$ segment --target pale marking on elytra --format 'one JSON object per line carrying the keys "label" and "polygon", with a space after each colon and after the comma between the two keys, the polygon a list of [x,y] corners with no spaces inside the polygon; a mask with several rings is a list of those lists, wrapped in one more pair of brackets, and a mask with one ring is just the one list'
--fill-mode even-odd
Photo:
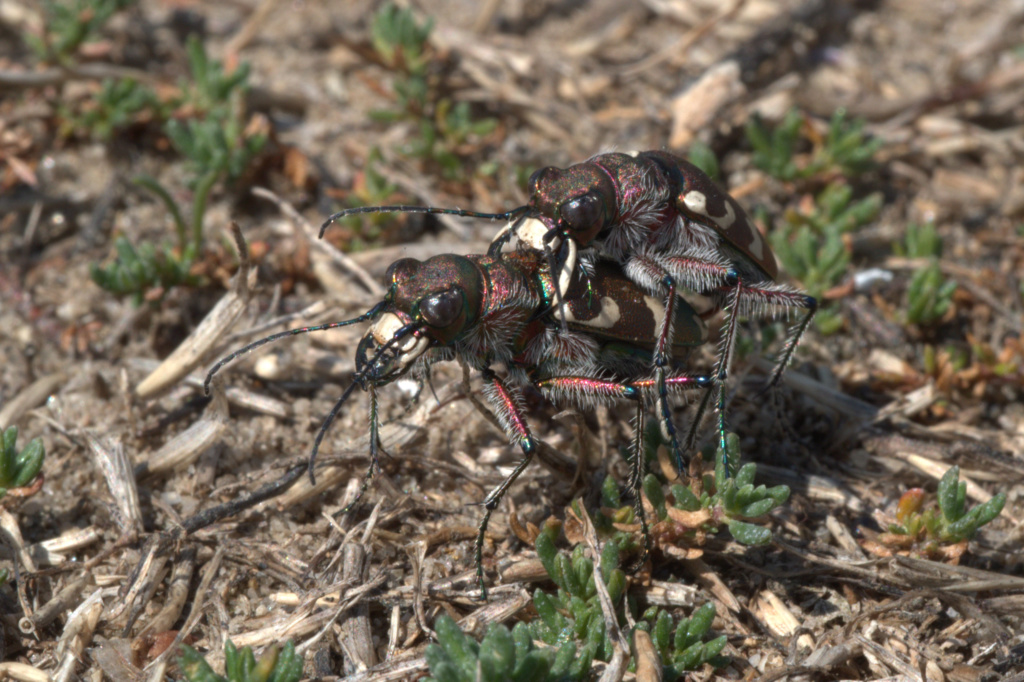
{"label": "pale marking on elytra", "polygon": [[[665,308],[661,300],[657,298],[644,295],[644,301],[654,317],[655,324],[659,329],[665,316]],[[699,315],[696,310],[691,307],[689,311],[691,328],[696,328],[700,330],[699,335],[699,339],[702,343],[708,338],[708,331],[706,323]],[[692,295],[710,303],[710,300],[698,295],[694,294],[688,290],[679,290],[678,294],[685,302],[689,303],[689,296]]]}
{"label": "pale marking on elytra", "polygon": [[694,213],[712,218],[707,210],[707,199],[704,193],[697,190],[692,190],[684,195],[683,200],[686,207]]}
{"label": "pale marking on elytra", "polygon": [[754,225],[748,222],[747,227],[750,234],[750,242],[749,249],[751,254],[759,261],[763,261],[765,257],[764,254],[765,252],[764,241],[759,229]]}
{"label": "pale marking on elytra", "polygon": [[734,223],[736,219],[736,214],[733,207],[729,201],[724,201],[726,209],[725,215],[715,219],[718,225],[724,230],[728,230]]}
{"label": "pale marking on elytra", "polygon": [[614,327],[621,319],[621,311],[616,301],[609,297],[602,297],[600,301],[601,309],[600,313],[595,317],[588,320],[577,320],[573,315],[571,310],[568,305],[563,307],[565,318],[567,322],[575,322],[582,325],[598,329],[609,329]]}
{"label": "pale marking on elytra", "polygon": [[660,328],[663,322],[665,315],[665,308],[663,302],[659,299],[655,297],[644,295],[643,299],[645,304],[653,316],[656,328]]}

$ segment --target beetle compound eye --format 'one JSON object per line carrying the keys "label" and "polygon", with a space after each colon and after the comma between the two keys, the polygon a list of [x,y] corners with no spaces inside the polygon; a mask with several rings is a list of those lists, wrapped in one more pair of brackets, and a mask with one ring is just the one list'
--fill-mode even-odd
{"label": "beetle compound eye", "polygon": [[453,289],[430,296],[421,303],[419,311],[424,320],[431,326],[437,328],[444,328],[449,326],[457,320],[463,308],[464,293],[458,289]]}
{"label": "beetle compound eye", "polygon": [[571,229],[578,231],[595,232],[599,230],[603,222],[603,212],[600,198],[593,194],[586,194],[565,204],[561,210],[561,216]]}

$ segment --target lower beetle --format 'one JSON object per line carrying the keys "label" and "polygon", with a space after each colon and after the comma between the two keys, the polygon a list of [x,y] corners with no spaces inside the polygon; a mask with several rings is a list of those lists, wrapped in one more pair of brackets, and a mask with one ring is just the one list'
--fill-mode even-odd
{"label": "lower beetle", "polygon": [[[640,496],[643,462],[642,434],[645,405],[664,402],[666,394],[711,387],[713,379],[674,369],[666,372],[662,392],[649,374],[652,342],[666,312],[660,301],[641,290],[612,263],[598,263],[585,279],[576,276],[565,286],[560,304],[555,298],[556,285],[544,260],[535,252],[526,251],[495,256],[438,255],[424,262],[402,258],[387,269],[388,290],[383,300],[358,318],[277,333],[249,344],[217,362],[208,372],[204,385],[207,391],[214,374],[236,357],[272,341],[296,334],[372,321],[371,327],[357,346],[355,378],[326,417],[313,443],[308,470],[313,480],[316,455],[329,426],[357,385],[370,395],[370,465],[358,495],[362,496],[378,464],[379,443],[376,389],[411,373],[423,372],[440,360],[458,359],[482,374],[486,398],[512,443],[522,449],[523,457],[513,470],[484,500],[485,511],[475,544],[476,573],[484,595],[482,552],[488,520],[507,490],[530,462],[537,445],[522,411],[522,389],[532,385],[556,404],[585,408],[626,398],[637,402],[638,420],[631,461],[630,487],[643,531],[645,554],[650,542]],[[673,308],[675,333],[670,355],[680,360],[708,339],[703,318],[684,301]],[[559,330],[556,318],[564,318],[568,331]],[[671,421],[662,427],[675,433]]]}

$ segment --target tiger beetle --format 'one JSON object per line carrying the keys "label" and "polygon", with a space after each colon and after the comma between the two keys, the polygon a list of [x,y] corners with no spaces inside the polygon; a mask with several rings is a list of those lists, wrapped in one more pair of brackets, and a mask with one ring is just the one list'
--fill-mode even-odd
{"label": "tiger beetle", "polygon": [[[566,282],[560,304],[555,297],[556,285],[541,254],[527,250],[495,256],[442,254],[423,261],[408,258],[393,262],[386,274],[388,290],[383,300],[353,319],[280,332],[256,341],[219,360],[207,373],[203,388],[208,392],[213,375],[235,358],[272,341],[302,333],[373,322],[355,350],[355,376],[326,417],[314,441],[309,460],[309,477],[315,484],[314,463],[327,430],[357,386],[369,393],[370,463],[356,497],[345,509],[351,509],[365,492],[379,464],[380,443],[377,390],[406,375],[423,376],[436,361],[457,359],[481,373],[484,395],[512,444],[518,446],[524,455],[510,474],[486,496],[474,548],[477,578],[482,597],[486,599],[482,555],[488,521],[504,495],[531,460],[538,445],[523,415],[523,389],[532,386],[554,403],[583,409],[628,398],[636,403],[635,435],[631,446],[629,487],[643,535],[643,551],[635,566],[643,565],[651,543],[640,492],[643,477],[645,408],[664,399],[649,371],[655,331],[664,325],[666,310],[659,298],[648,295],[610,261],[596,262],[586,278],[576,275]],[[678,368],[692,348],[707,342],[707,326],[696,310],[683,301],[673,307],[675,333],[667,355],[677,363],[663,373],[664,392],[675,395],[712,386],[712,377],[689,374]],[[670,419],[663,429],[675,432]],[[561,331],[557,317],[568,329]]]}
{"label": "tiger beetle", "polygon": [[[695,446],[700,426],[711,399],[715,396],[720,447],[725,451],[725,387],[735,346],[738,318],[803,310],[804,314],[791,329],[766,387],[776,387],[817,309],[816,299],[777,281],[778,271],[774,253],[740,205],[693,164],[666,151],[603,154],[564,169],[547,167],[534,172],[529,181],[529,203],[500,214],[430,207],[386,206],[353,208],[334,214],[322,225],[321,234],[335,220],[352,214],[378,212],[414,212],[509,220],[493,241],[488,255],[497,256],[514,235],[523,246],[545,254],[554,280],[559,283],[555,298],[564,296],[563,273],[589,269],[596,258],[617,261],[629,279],[646,292],[662,299],[667,310],[686,304],[705,319],[724,309],[726,316],[711,387],[705,392],[682,447],[670,429],[663,434],[671,442],[681,473],[684,467],[684,455]],[[668,313],[655,333],[653,365],[659,395],[664,396],[674,316]],[[662,425],[671,423],[666,400],[660,406]]]}

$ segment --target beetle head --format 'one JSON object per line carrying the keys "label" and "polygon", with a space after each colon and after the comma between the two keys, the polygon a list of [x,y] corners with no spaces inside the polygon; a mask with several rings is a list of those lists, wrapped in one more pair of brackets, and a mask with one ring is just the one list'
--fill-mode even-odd
{"label": "beetle head", "polygon": [[589,244],[615,217],[616,188],[607,173],[594,163],[586,162],[563,169],[548,167],[536,171],[529,180],[530,206],[550,228],[557,229],[580,244]]}
{"label": "beetle head", "polygon": [[480,272],[472,261],[462,256],[443,254],[423,262],[410,258],[398,260],[389,267],[386,277],[390,282],[387,311],[379,316],[360,344],[356,358],[357,370],[374,383],[385,383],[404,373],[431,347],[449,345],[476,323],[482,308],[485,289]]}

